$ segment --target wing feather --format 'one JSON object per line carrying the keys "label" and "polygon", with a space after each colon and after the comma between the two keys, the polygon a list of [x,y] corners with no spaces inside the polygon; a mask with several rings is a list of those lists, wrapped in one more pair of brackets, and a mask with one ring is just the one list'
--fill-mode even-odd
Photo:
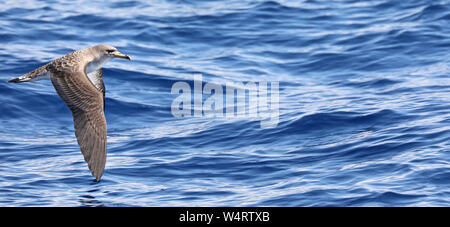
{"label": "wing feather", "polygon": [[58,94],[67,105],[72,113],[74,121],[75,134],[82,153],[93,176],[99,181],[104,171],[106,160],[106,149],[107,135],[106,120],[104,114],[104,91],[99,91],[89,80],[85,72],[73,72],[61,71],[51,73],[51,80]]}

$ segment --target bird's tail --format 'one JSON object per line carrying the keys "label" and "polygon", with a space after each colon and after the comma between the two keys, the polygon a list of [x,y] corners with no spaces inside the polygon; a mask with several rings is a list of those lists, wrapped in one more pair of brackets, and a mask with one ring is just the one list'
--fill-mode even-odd
{"label": "bird's tail", "polygon": [[46,66],[48,65],[45,65],[41,67],[26,74],[16,78],[14,78],[8,81],[8,82],[12,83],[16,83],[29,82],[44,79],[49,79],[49,77],[50,73],[47,71]]}
{"label": "bird's tail", "polygon": [[25,75],[20,77],[14,78],[8,81],[10,83],[17,83],[26,82],[30,80],[31,79],[27,79],[25,76]]}

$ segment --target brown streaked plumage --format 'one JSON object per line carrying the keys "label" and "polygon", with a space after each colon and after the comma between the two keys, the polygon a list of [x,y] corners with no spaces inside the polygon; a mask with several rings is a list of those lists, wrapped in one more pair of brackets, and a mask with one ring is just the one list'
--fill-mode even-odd
{"label": "brown streaked plumage", "polygon": [[107,129],[104,113],[105,97],[105,89],[102,77],[101,65],[114,58],[123,58],[130,59],[130,57],[119,53],[116,48],[108,45],[98,45],[90,48],[73,52],[57,59],[29,73],[17,78],[12,79],[8,82],[18,83],[38,80],[46,78],[50,78],[53,85],[58,94],[70,109],[72,113],[74,121],[75,134],[82,153],[93,176],[99,181],[104,171],[106,160]]}

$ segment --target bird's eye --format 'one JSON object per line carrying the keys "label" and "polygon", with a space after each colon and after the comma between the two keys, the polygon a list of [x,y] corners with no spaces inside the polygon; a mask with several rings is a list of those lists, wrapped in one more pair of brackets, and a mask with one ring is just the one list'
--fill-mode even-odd
{"label": "bird's eye", "polygon": [[115,50],[113,49],[108,49],[107,51],[109,54],[115,52]]}

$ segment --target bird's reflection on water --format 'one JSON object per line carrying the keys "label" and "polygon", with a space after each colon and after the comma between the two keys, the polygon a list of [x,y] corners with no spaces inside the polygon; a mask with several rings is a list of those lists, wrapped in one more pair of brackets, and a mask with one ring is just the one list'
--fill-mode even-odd
{"label": "bird's reflection on water", "polygon": [[[83,207],[104,207],[105,205],[105,204],[97,199],[96,198],[94,195],[101,189],[98,188],[97,188],[90,190],[86,191],[86,194],[80,195],[80,198],[77,200],[80,202],[80,206]],[[93,183],[97,184],[97,182],[93,181]]]}

